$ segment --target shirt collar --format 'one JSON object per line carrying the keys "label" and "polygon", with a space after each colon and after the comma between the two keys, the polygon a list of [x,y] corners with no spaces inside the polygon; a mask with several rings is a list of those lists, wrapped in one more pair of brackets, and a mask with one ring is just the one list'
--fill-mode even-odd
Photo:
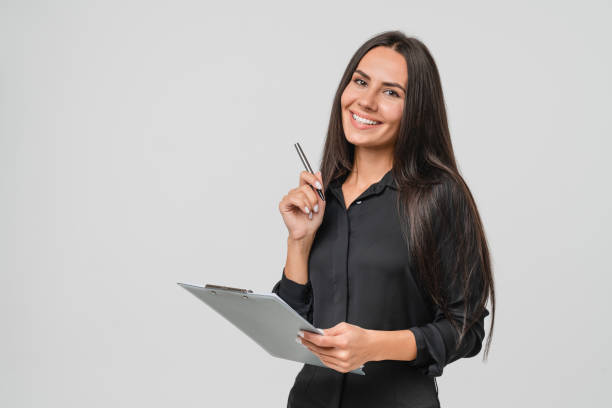
{"label": "shirt collar", "polygon": [[[378,193],[382,191],[385,187],[389,187],[395,190],[398,190],[398,186],[396,181],[393,175],[393,169],[391,169],[376,183],[372,184],[368,189],[364,191],[364,194],[374,193]],[[336,178],[329,183],[329,189],[339,189],[347,178],[349,173],[348,172],[343,175]]]}
{"label": "shirt collar", "polygon": [[398,190],[398,186],[396,181],[393,175],[393,169],[391,169],[384,175],[381,181],[383,184],[396,190]]}

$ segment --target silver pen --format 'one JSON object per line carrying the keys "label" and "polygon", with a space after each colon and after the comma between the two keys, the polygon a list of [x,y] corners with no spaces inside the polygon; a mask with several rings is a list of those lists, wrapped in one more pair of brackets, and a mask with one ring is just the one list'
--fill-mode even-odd
{"label": "silver pen", "polygon": [[[314,175],[314,173],[301,147],[298,141],[294,145],[301,160],[303,164],[307,171]],[[311,184],[311,188],[317,192],[320,198],[324,201],[325,201],[325,199],[323,193],[321,189],[315,189]]]}

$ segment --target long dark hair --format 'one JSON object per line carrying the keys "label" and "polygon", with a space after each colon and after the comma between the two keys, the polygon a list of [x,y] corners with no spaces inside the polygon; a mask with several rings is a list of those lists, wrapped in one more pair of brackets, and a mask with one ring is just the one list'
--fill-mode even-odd
{"label": "long dark hair", "polygon": [[[417,269],[420,283],[458,332],[457,348],[473,324],[483,316],[489,296],[491,303],[491,321],[484,356],[487,360],[494,325],[495,307],[495,291],[488,246],[481,219],[471,192],[458,170],[451,141],[441,83],[437,67],[428,49],[420,40],[407,36],[400,31],[386,31],[366,41],[353,55],[342,77],[334,99],[320,168],[324,185],[352,171],[354,160],[354,146],[345,139],[341,114],[341,96],[363,56],[374,47],[381,46],[389,47],[402,55],[407,63],[408,79],[404,106],[394,153],[392,173],[399,187],[397,206],[402,230],[408,246],[412,268]],[[464,301],[463,320],[460,329],[448,306],[455,301],[449,290],[450,286],[460,284]],[[440,255],[442,250],[453,255],[444,260]],[[439,232],[443,228],[451,233],[441,238]]]}

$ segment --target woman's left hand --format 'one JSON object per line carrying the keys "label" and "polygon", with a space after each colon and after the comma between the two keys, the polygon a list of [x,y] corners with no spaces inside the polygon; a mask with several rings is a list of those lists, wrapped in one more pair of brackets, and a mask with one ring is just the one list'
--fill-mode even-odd
{"label": "woman's left hand", "polygon": [[373,340],[371,335],[371,331],[345,322],[342,322],[331,328],[323,330],[325,335],[322,335],[303,331],[303,338],[298,337],[304,345],[318,357],[326,366],[340,372],[345,373],[361,367],[365,363],[372,360],[374,351]]}

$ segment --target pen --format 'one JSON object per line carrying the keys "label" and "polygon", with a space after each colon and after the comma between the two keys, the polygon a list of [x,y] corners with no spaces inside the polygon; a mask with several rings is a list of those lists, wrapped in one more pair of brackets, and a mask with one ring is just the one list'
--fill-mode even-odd
{"label": "pen", "polygon": [[[314,175],[314,173],[301,147],[299,143],[300,142],[298,142],[294,144],[294,145],[301,160],[303,164],[307,171]],[[324,201],[325,201],[325,199],[323,193],[321,189],[315,189],[311,184],[311,188],[317,192],[320,198]]]}

